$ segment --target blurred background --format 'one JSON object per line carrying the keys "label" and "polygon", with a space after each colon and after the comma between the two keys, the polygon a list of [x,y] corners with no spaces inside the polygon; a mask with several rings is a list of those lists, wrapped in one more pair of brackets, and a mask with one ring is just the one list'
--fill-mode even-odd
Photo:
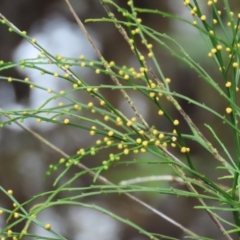
{"label": "blurred background", "polygon": [[[54,0],[31,1],[27,0],[1,0],[0,5],[0,12],[20,29],[26,31],[54,55],[58,54],[69,57],[78,57],[83,54],[90,59],[98,59],[74,20],[64,1]],[[49,149],[26,132],[13,124],[0,129],[0,185],[5,189],[12,189],[17,200],[21,203],[39,193],[50,190],[57,173],[53,174],[48,180],[43,181],[49,165],[57,162],[61,156]],[[55,230],[70,240],[143,240],[148,239],[135,230],[103,214],[93,210],[76,207],[59,207],[44,211],[38,217],[44,223],[51,223]],[[178,92],[207,105],[220,113],[224,114],[227,103],[215,93],[210,88],[193,70],[175,58],[163,48],[155,44],[153,49],[165,76],[172,79],[171,88]],[[194,210],[193,206],[199,203],[195,200],[171,196],[137,193],[138,197],[198,234],[215,239],[225,239],[204,211]],[[143,23],[162,33],[166,33],[175,38],[187,51],[194,60],[200,64],[219,85],[223,87],[223,80],[213,60],[207,57],[208,50],[200,34],[190,26],[183,23],[156,15],[143,14],[138,16],[143,19]],[[112,194],[107,196],[94,196],[83,200],[101,206],[139,225],[149,231],[171,236],[179,239],[183,238],[183,232],[126,197]],[[96,44],[107,61],[114,61],[119,65],[135,66],[136,64],[127,44],[111,23],[86,23],[88,30]],[[90,146],[92,139],[85,131],[77,131],[73,128],[49,123],[36,124],[36,120],[28,119],[23,123],[38,132],[70,155],[75,153],[79,148]],[[4,109],[21,109],[38,107],[50,96],[46,93],[36,90],[30,90],[28,85],[0,80],[0,107]],[[27,58],[36,57],[38,53],[32,46],[13,33],[9,33],[5,25],[0,25],[0,60],[6,61],[17,61]],[[210,124],[233,154],[231,136],[232,132],[212,115],[179,99],[181,105],[207,137],[215,143],[209,131],[204,127],[204,123]],[[162,166],[158,167],[129,167],[117,168],[105,173],[110,180],[116,183],[122,180],[142,176],[169,174],[169,170]],[[1,71],[0,76],[22,78],[29,77],[32,81],[58,91],[66,87],[64,82],[49,76],[43,76],[36,71],[15,69]],[[217,164],[213,158],[196,145],[191,143],[191,152],[198,170],[216,181],[223,173],[216,169]],[[148,1],[135,1],[136,6],[144,8],[157,9],[175,14],[190,20],[191,16],[180,0],[158,1],[150,0]],[[71,0],[72,5],[82,20],[89,18],[101,18],[107,15],[98,0]],[[154,125],[163,131],[171,130],[165,120],[159,118],[154,107],[148,105],[141,95],[132,95],[134,102],[150,125]],[[87,70],[83,71],[76,69],[80,73],[84,80],[91,82],[112,83],[108,77],[95,74]],[[126,109],[126,103],[122,101],[122,96],[113,91],[105,91],[106,96],[120,109]],[[96,166],[110,153],[105,153],[99,156],[86,158],[82,161],[88,166]],[[75,186],[88,186],[92,181],[91,177],[85,176],[74,182]],[[12,202],[0,192],[0,206],[12,209]],[[33,226],[30,231],[48,237],[48,232]],[[231,6],[236,12],[240,9],[237,1],[229,0]],[[168,109],[172,116],[178,118],[178,114],[173,107],[169,105]],[[2,215],[0,219],[0,228],[4,227],[7,215]],[[115,0],[123,7],[127,6],[125,0]],[[80,101],[85,101],[84,95],[74,96]],[[207,6],[203,3],[201,8],[209,15]],[[80,169],[73,169],[68,173],[70,177]],[[231,221],[231,216],[224,212],[223,217]],[[182,131],[190,132],[183,122]],[[20,225],[13,230],[20,231],[24,225]],[[186,189],[175,182],[174,187]],[[127,115],[133,116],[133,112],[125,110]],[[222,1],[219,1],[219,9],[223,9]],[[155,183],[154,186],[163,186],[163,183]],[[118,16],[117,12],[112,8],[113,12]],[[222,17],[226,18],[223,10]],[[164,183],[167,186],[171,187],[169,183]],[[227,181],[221,183],[228,185]]]}

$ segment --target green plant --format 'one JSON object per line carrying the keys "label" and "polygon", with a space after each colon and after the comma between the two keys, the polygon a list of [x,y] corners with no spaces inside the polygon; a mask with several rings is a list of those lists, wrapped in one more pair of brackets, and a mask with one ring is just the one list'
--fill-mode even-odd
{"label": "green plant", "polygon": [[[123,194],[181,229],[188,238],[195,239],[210,239],[205,236],[200,236],[176,222],[133,194],[139,192],[149,192],[153,194],[164,194],[196,198],[200,204],[195,207],[205,211],[227,239],[233,239],[232,235],[240,237],[239,199],[239,176],[240,162],[239,129],[238,125],[239,109],[237,98],[239,74],[239,29],[240,13],[236,17],[231,11],[227,0],[223,2],[228,23],[223,20],[216,0],[206,2],[210,16],[206,18],[198,0],[184,1],[184,6],[188,8],[194,19],[192,22],[161,10],[143,9],[135,7],[133,1],[128,1],[128,9],[120,7],[115,1],[106,0],[100,2],[108,14],[108,18],[96,19],[89,19],[85,22],[101,22],[114,24],[119,33],[128,44],[139,65],[139,69],[126,66],[117,66],[113,61],[107,62],[99,51],[85,27],[67,0],[69,9],[100,60],[87,59],[83,56],[73,59],[59,55],[54,56],[35,39],[28,36],[26,32],[20,30],[1,14],[1,22],[12,32],[18,34],[39,50],[40,55],[35,59],[24,59],[18,63],[0,61],[0,70],[16,67],[33,69],[68,82],[71,88],[58,92],[35,84],[27,78],[22,80],[4,76],[0,77],[4,81],[19,81],[28,84],[30,88],[38,88],[53,95],[43,104],[36,109],[15,110],[1,109],[1,115],[5,117],[1,124],[1,128],[8,124],[16,123],[62,156],[58,163],[50,165],[47,176],[51,175],[53,171],[59,171],[52,191],[40,194],[23,203],[18,202],[10,190],[1,189],[15,205],[14,209],[1,208],[1,213],[9,213],[8,224],[1,231],[2,239],[9,238],[18,239],[27,236],[37,239],[47,239],[27,232],[31,224],[36,224],[53,234],[52,239],[67,239],[52,229],[50,224],[41,223],[37,217],[43,210],[59,205],[75,205],[100,211],[130,226],[151,239],[171,239],[173,238],[149,232],[136,224],[99,206],[83,202],[88,196],[118,193]],[[152,14],[172,18],[185,23],[198,30],[209,50],[208,56],[213,59],[216,68],[220,70],[221,83],[211,77],[211,73],[191,58],[188,52],[179,42],[169,35],[157,31],[147,26],[138,18],[138,14]],[[208,91],[216,92],[220,102],[225,102],[224,111],[219,112],[213,108],[176,91],[171,86],[171,79],[165,75],[154,51],[159,44],[182,64],[186,65],[199,76],[199,79],[208,85]],[[76,153],[70,156],[33,131],[23,126],[26,118],[35,118],[38,123],[44,121],[56,124],[61,124],[88,131],[91,136],[99,136],[91,146],[79,149]],[[226,126],[234,151],[228,147],[217,131],[206,122],[205,126],[208,132],[195,124],[178,102],[185,101],[200,108]],[[123,177],[121,184],[113,183],[102,175],[116,167],[128,168],[130,165],[143,165],[147,167],[153,165],[157,170],[163,168],[170,176],[166,177],[162,172],[157,176],[127,180]],[[131,96],[136,91],[158,112],[159,121],[165,118],[171,131],[167,131],[165,126],[159,128],[150,125],[133,102]],[[201,148],[201,152],[206,152],[209,161],[215,161],[220,175],[218,181],[202,172],[193,155],[191,146]],[[88,68],[111,79],[113,83],[92,85],[73,70],[74,66]],[[132,111],[134,117],[129,117],[112,103],[105,95],[105,90],[120,92]],[[170,181],[176,180],[186,185],[186,189],[164,186],[146,186],[139,183],[149,180],[158,181],[165,180]],[[95,156],[99,159],[104,151],[110,152],[107,158],[101,159],[102,164],[91,168],[84,165],[81,160],[89,156]],[[83,187],[72,187],[77,179],[88,174],[93,177],[93,184]],[[74,98],[74,93],[86,92],[92,98],[86,104]],[[226,221],[219,212],[232,212],[233,221]],[[12,228],[22,222],[26,222],[22,232],[12,232]],[[79,171],[68,179],[64,178],[67,172],[77,167]],[[60,102],[54,107],[48,107],[49,102],[62,98],[66,103]],[[51,72],[45,68],[50,65],[56,65],[61,72]],[[222,184],[221,179],[231,179],[231,188]],[[110,7],[117,10],[122,17],[117,19],[111,11]],[[148,53],[142,54],[139,39]],[[178,119],[170,110],[172,106],[178,114]],[[68,197],[61,197],[61,193],[69,192]],[[188,128],[187,132],[180,126],[184,123]]]}

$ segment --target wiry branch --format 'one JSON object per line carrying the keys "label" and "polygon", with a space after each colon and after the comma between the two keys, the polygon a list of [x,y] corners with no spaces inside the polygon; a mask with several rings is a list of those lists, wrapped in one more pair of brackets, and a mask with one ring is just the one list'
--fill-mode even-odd
{"label": "wiry branch", "polygon": [[[121,84],[115,75],[107,61],[104,58],[101,53],[96,46],[93,41],[91,37],[88,33],[84,25],[80,19],[77,15],[75,11],[68,0],[65,0],[73,16],[77,23],[89,42],[99,58],[103,64],[107,72],[108,71],[110,75],[110,76],[114,83],[118,86],[122,86]],[[135,114],[140,120],[147,130],[149,130],[149,126],[148,124],[143,117],[139,112],[129,96],[124,89],[119,90],[121,91],[124,97],[127,101],[130,106],[133,110]]]}

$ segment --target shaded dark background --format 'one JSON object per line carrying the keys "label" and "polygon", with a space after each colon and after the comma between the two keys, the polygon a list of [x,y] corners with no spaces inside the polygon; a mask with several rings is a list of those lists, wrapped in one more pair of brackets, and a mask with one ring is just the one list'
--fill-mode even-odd
{"label": "shaded dark background", "polygon": [[[19,202],[23,202],[35,194],[51,189],[54,175],[47,181],[43,182],[45,172],[51,163],[56,163],[61,156],[58,155],[33,138],[29,133],[15,130],[10,128],[2,128],[0,132],[0,185],[6,189],[13,189],[14,195]],[[91,210],[75,209],[68,207],[58,207],[42,216],[42,222],[51,220],[55,222],[55,228],[68,239],[90,239],[143,240],[148,238],[140,235],[137,231],[95,212]],[[226,102],[210,90],[208,85],[191,69],[175,59],[165,50],[161,47],[154,45],[157,57],[165,75],[172,79],[171,88],[194,99],[207,104],[223,115]],[[143,194],[138,194],[140,198],[200,235],[217,239],[224,239],[217,228],[211,221],[205,212],[193,209],[194,204],[198,204],[196,200],[179,198],[172,196],[166,196]],[[74,21],[64,1],[54,0],[48,1],[12,0],[0,2],[0,12],[4,15],[20,29],[29,32],[34,25],[41,31],[41,23],[50,16],[57,13],[70,22]],[[84,201],[98,204],[107,208],[127,219],[131,220],[149,231],[167,235],[181,239],[183,235],[182,231],[123,196],[112,195],[92,197]],[[221,86],[223,80],[212,60],[207,58],[207,49],[202,45],[198,45],[200,41],[200,36],[190,30],[186,30],[184,25],[177,25],[176,21],[154,15],[142,15],[143,22],[157,30],[175,37],[188,49],[191,56],[204,67]],[[130,65],[132,61],[132,56],[126,43],[112,25],[105,23],[87,23],[87,28],[96,33],[97,40],[101,46],[101,51],[106,60],[113,60],[120,65]],[[85,137],[86,133],[79,132],[77,137],[74,129],[59,126],[51,130],[37,129],[42,135],[68,153],[73,154],[80,148],[91,144]],[[231,133],[218,119],[219,124],[216,124],[216,118],[202,110],[179,99],[182,106],[204,133],[213,141],[212,136],[204,126],[205,122],[214,126],[219,135],[230,149],[232,148]],[[10,88],[14,89],[14,102],[26,107],[31,103],[29,86],[15,82],[11,83],[0,80],[0,107],[4,108],[10,99],[3,97],[3,92]],[[215,169],[217,165],[214,159],[197,146],[193,145],[192,154],[198,169],[209,177],[216,179],[222,173]],[[12,61],[15,50],[21,42],[21,38],[8,32],[5,26],[0,25],[0,60]],[[95,0],[79,1],[71,1],[81,20],[88,18],[100,18],[106,15],[100,3]],[[113,181],[117,182],[124,178],[157,174],[165,174],[165,168],[157,170],[150,167],[146,169],[140,168],[134,169],[130,167],[126,169],[117,169],[105,174]],[[175,1],[152,1],[134,1],[137,6],[171,12],[175,11],[179,14]],[[144,111],[149,124],[163,130],[169,130],[164,120],[159,121],[153,107],[149,106]],[[1,75],[22,78],[26,77],[16,69],[5,71],[1,71]],[[121,96],[117,97],[116,92],[106,91],[107,97],[120,106]],[[91,183],[92,178],[86,176],[75,182],[76,186],[84,186]],[[12,209],[12,203],[5,197],[1,195],[0,205]],[[84,160],[89,167],[98,164],[94,158]],[[98,77],[102,83],[110,83],[109,79],[103,76]],[[180,117],[170,105],[169,112],[175,117]],[[229,1],[234,9],[240,8],[236,1]],[[126,1],[119,1],[119,5],[126,6]],[[76,219],[72,216],[77,212],[81,215]],[[107,153],[98,157],[102,162]],[[231,219],[230,215],[224,213],[224,218]],[[79,170],[74,169],[69,174],[73,174]],[[183,125],[183,130],[188,131],[187,127]],[[22,225],[14,230],[20,230]],[[219,8],[223,7],[219,2]],[[227,134],[228,139],[224,138]]]}

